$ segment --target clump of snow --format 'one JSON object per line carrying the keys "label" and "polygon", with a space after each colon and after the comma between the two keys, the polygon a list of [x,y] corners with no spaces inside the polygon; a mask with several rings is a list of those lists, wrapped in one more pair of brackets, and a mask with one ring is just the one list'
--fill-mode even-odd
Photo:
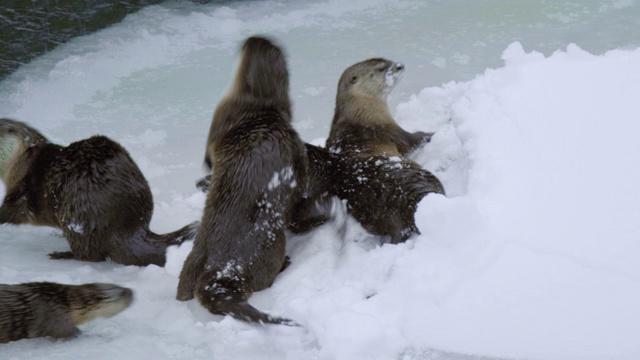
{"label": "clump of snow", "polygon": [[79,234],[83,234],[84,230],[84,228],[83,224],[75,221],[71,221],[67,226],[67,228],[71,231]]}

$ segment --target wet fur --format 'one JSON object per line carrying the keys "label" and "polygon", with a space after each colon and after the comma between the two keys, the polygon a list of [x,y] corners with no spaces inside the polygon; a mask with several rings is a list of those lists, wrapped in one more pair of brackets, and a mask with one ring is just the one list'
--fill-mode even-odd
{"label": "wet fur", "polygon": [[445,193],[443,186],[435,176],[404,156],[430,140],[432,134],[422,132],[410,133],[402,129],[391,116],[386,100],[388,94],[399,80],[404,69],[404,65],[384,59],[374,58],[353,65],[345,70],[339,80],[334,118],[326,145],[331,155],[321,154],[320,150],[315,151],[316,156],[329,157],[333,164],[331,169],[332,179],[330,183],[331,193],[347,201],[347,211],[371,233],[390,237],[392,243],[405,242],[411,235],[419,233],[414,216],[417,205],[423,197],[430,193]]}
{"label": "wet fur", "polygon": [[17,140],[19,145],[13,145],[13,153],[0,165],[4,171],[3,180],[7,189],[4,201],[0,207],[0,223],[43,225],[61,229],[72,251],[49,254],[53,259],[74,259],[88,261],[103,261],[109,258],[113,261],[127,265],[164,265],[166,260],[166,248],[194,237],[197,222],[172,233],[159,235],[149,230],[153,207],[152,195],[146,180],[125,149],[115,142],[103,136],[96,136],[73,143],[66,147],[51,143],[36,130],[23,123],[7,119],[0,119],[0,142]]}
{"label": "wet fur", "polygon": [[280,49],[269,40],[254,36],[245,41],[234,81],[227,94],[216,107],[208,138],[205,163],[213,168],[211,183],[200,227],[196,235],[193,248],[182,269],[177,294],[177,300],[189,300],[195,296],[211,313],[231,316],[245,321],[267,323],[289,323],[288,320],[273,317],[261,312],[248,304],[247,300],[253,292],[268,288],[287,263],[285,252],[285,230],[292,217],[292,210],[305,193],[307,163],[302,142],[290,123],[289,82],[285,59]]}
{"label": "wet fur", "polygon": [[109,284],[64,285],[55,283],[42,282],[11,285],[0,284],[0,344],[25,338],[50,337],[58,339],[73,337],[79,333],[78,325],[97,317],[110,317],[120,312],[129,306],[132,300],[132,290]]}
{"label": "wet fur", "polygon": [[[307,178],[307,190],[297,203],[294,206],[292,213],[292,218],[288,228],[294,233],[301,233],[309,231],[325,223],[331,217],[331,197],[338,194],[331,193],[332,189],[333,179],[332,180],[336,160],[339,156],[329,153],[326,149],[308,144],[304,144],[306,154],[308,163]],[[211,183],[212,175],[208,175],[196,181],[196,187],[206,194],[211,187]]]}

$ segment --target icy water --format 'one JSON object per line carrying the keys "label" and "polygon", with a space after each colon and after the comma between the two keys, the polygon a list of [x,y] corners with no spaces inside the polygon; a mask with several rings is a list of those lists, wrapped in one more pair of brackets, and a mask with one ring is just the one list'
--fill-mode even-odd
{"label": "icy water", "polygon": [[[631,239],[638,232],[623,220],[638,210],[627,204],[625,216],[570,218],[548,216],[547,201],[560,208],[564,203],[531,195],[517,186],[527,180],[526,172],[499,173],[505,165],[521,171],[519,146],[537,140],[550,146],[523,157],[533,161],[541,153],[558,163],[536,164],[539,169],[588,169],[573,142],[605,139],[593,130],[607,127],[593,119],[573,140],[562,138],[576,129],[568,125],[555,130],[553,114],[562,114],[572,126],[592,113],[606,119],[613,108],[620,132],[604,141],[610,149],[634,142],[618,136],[636,134],[637,109],[628,100],[638,88],[615,77],[615,63],[632,80],[640,73],[637,62],[625,62],[625,54],[592,57],[567,46],[572,43],[597,56],[614,49],[635,49],[640,46],[640,4],[636,1],[414,1],[357,0],[353,1],[273,1],[199,5],[188,2],[172,2],[146,8],[111,28],[73,40],[25,66],[0,84],[0,116],[26,121],[61,145],[98,133],[107,135],[125,145],[150,182],[156,206],[151,227],[159,232],[172,230],[199,217],[204,197],[193,188],[200,175],[205,138],[215,104],[226,89],[241,40],[258,32],[276,37],[288,52],[295,125],[304,140],[321,143],[329,131],[337,80],[344,69],[353,63],[374,56],[405,62],[407,74],[390,96],[390,107],[408,130],[439,131],[433,145],[417,156],[421,164],[439,172],[451,199],[431,198],[417,217],[424,236],[404,245],[375,247],[338,239],[335,230],[328,226],[311,235],[294,238],[290,249],[294,263],[270,289],[253,296],[259,308],[299,318],[307,329],[261,328],[209,315],[196,302],[180,303],[172,299],[187,245],[171,254],[166,269],[125,267],[110,263],[92,264],[46,260],[46,252],[66,250],[66,241],[51,235],[51,229],[0,226],[0,282],[43,280],[78,283],[91,281],[114,282],[135,288],[137,300],[133,307],[115,318],[91,323],[77,341],[51,344],[48,340],[24,341],[0,346],[12,358],[62,359],[71,352],[87,359],[128,356],[132,358],[219,359],[485,359],[482,355],[526,359],[603,358],[631,359],[640,352],[626,339],[637,332],[635,307],[640,271],[633,259],[639,252]],[[570,232],[583,223],[601,224],[609,245],[601,249],[590,237],[595,231]],[[568,182],[574,192],[579,192],[580,177],[561,171],[541,182],[552,188],[555,180]],[[543,227],[528,222],[520,196],[533,204]],[[637,164],[637,148],[613,153],[622,164]],[[617,193],[621,199],[633,199],[637,194],[631,185]],[[556,152],[575,156],[569,166],[554,158]],[[570,72],[584,65],[608,75]],[[536,51],[552,58],[524,54],[513,42],[518,40],[526,52]],[[609,151],[593,152],[603,165]],[[487,182],[506,185],[492,193]],[[639,177],[635,173],[616,176],[630,181]],[[537,130],[538,112],[546,127]],[[574,207],[589,210],[588,201]],[[606,209],[616,215],[617,203]],[[590,111],[600,101],[605,108]],[[568,90],[557,94],[556,84]],[[564,195],[564,186],[552,193]],[[597,319],[581,316],[593,312]]]}

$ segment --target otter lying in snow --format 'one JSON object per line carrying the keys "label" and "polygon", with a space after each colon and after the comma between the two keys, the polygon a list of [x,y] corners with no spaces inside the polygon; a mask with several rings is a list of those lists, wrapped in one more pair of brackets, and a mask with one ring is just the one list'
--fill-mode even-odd
{"label": "otter lying in snow", "polygon": [[126,309],[133,300],[132,290],[111,284],[103,284],[97,283],[78,285],[68,285],[46,282],[35,282],[12,285],[0,284],[0,344],[25,338],[48,337],[57,338],[68,338],[76,335],[80,332],[77,325],[98,317],[110,317]]}

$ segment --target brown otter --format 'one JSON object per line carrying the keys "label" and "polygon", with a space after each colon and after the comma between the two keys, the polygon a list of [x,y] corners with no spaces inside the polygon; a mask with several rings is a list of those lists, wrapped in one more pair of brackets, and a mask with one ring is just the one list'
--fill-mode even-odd
{"label": "brown otter", "polygon": [[396,155],[405,156],[419,146],[429,141],[433,134],[421,132],[410,133],[401,128],[392,117],[389,111],[386,99],[393,88],[400,80],[404,72],[404,65],[380,58],[373,58],[353,65],[346,69],[341,76],[338,85],[334,117],[326,145],[332,152],[353,153],[357,155],[376,154]]}
{"label": "brown otter", "polygon": [[75,326],[98,317],[110,317],[120,312],[128,307],[132,301],[132,290],[111,284],[103,284],[97,283],[78,285],[68,285],[46,282],[37,282],[12,285],[0,284],[0,344],[25,338],[47,337],[58,338],[66,338],[74,336],[81,331]]}
{"label": "brown otter", "polygon": [[[308,161],[307,190],[298,203],[296,203],[292,212],[292,219],[288,229],[295,233],[300,233],[308,231],[323,224],[330,216],[331,196],[336,194],[331,194],[331,185],[333,181],[334,162],[337,155],[331,154],[325,149],[309,144],[304,144]],[[211,175],[207,175],[196,182],[196,187],[206,194],[211,186]]]}
{"label": "brown otter", "polygon": [[[374,156],[357,157],[333,153],[322,147],[305,144],[306,153],[308,158],[308,189],[306,195],[295,206],[294,215],[288,229],[295,233],[306,232],[326,222],[331,216],[331,197],[335,196],[342,200],[346,200],[347,211],[368,231],[377,235],[390,236],[390,243],[403,242],[413,234],[419,234],[414,217],[417,205],[423,197],[430,193],[444,193],[442,186],[435,176],[412,161],[401,157]],[[197,187],[206,193],[210,187],[210,175],[197,181]]]}
{"label": "brown otter", "polygon": [[290,122],[289,77],[285,58],[279,47],[264,37],[250,37],[244,43],[233,83],[215,110],[208,138],[205,162],[214,168],[201,224],[196,235],[193,248],[186,260],[180,276],[177,294],[177,300],[189,300],[196,296],[204,307],[214,314],[230,315],[238,319],[254,322],[288,324],[289,320],[269,316],[250,305],[247,300],[252,293],[269,287],[286,263],[285,248],[285,230],[292,217],[292,209],[305,193],[307,164],[303,144]]}
{"label": "brown otter", "polygon": [[66,147],[50,143],[41,133],[24,123],[7,119],[0,119],[0,175],[6,187],[6,195],[0,209],[0,223],[44,225],[60,228],[69,243],[71,251],[50,253],[52,259],[73,259],[89,261],[104,261],[108,256],[112,261],[128,265],[164,265],[166,260],[166,247],[194,238],[197,222],[172,233],[159,235],[148,230],[153,208],[152,196],[148,183],[125,149],[115,142],[103,136],[96,136],[73,143]]}
{"label": "brown otter", "polygon": [[391,116],[386,101],[387,96],[404,73],[404,65],[386,59],[374,58],[352,65],[343,72],[338,85],[335,112],[326,145],[334,160],[332,188],[331,192],[347,202],[349,213],[369,231],[378,235],[390,235],[392,243],[405,241],[414,233],[419,233],[415,224],[414,215],[418,202],[429,193],[444,193],[444,188],[435,176],[404,156],[431,139],[432,134],[423,132],[409,133],[402,129]]}

